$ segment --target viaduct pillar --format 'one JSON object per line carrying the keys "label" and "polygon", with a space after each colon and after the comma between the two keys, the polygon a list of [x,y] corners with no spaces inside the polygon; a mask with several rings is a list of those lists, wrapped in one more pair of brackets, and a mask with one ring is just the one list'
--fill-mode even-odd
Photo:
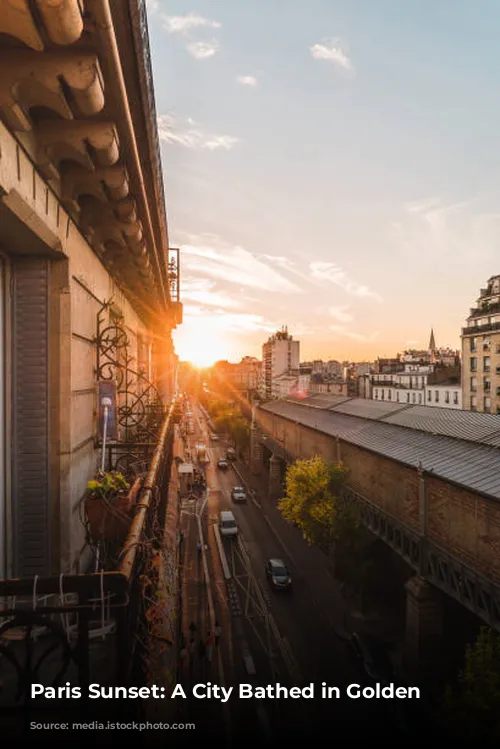
{"label": "viaduct pillar", "polygon": [[269,497],[273,499],[278,499],[282,491],[281,470],[280,460],[273,454],[270,459],[269,468]]}
{"label": "viaduct pillar", "polygon": [[258,428],[255,424],[252,424],[251,430],[250,453],[250,466],[253,474],[258,475],[261,473],[263,464],[263,448],[260,440],[260,436]]}
{"label": "viaduct pillar", "polygon": [[417,575],[409,579],[405,586],[407,595],[405,655],[404,662],[405,675],[411,683],[420,683],[429,681],[436,672],[435,664],[439,662],[438,656],[443,630],[443,612],[442,603],[439,592],[428,582]]}

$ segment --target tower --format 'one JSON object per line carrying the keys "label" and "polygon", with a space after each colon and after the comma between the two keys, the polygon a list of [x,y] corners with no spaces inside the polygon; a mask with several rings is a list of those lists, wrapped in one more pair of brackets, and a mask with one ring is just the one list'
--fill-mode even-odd
{"label": "tower", "polygon": [[429,346],[428,348],[430,352],[432,352],[436,351],[436,347],[434,333],[433,329],[431,329],[430,337]]}

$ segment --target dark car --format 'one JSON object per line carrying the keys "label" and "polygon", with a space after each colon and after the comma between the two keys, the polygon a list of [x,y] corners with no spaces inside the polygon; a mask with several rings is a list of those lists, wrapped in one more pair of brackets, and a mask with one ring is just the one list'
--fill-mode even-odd
{"label": "dark car", "polygon": [[226,459],[232,461],[236,461],[237,457],[235,448],[228,448],[226,454]]}
{"label": "dark car", "polygon": [[272,558],[267,561],[265,565],[265,571],[268,581],[275,590],[291,590],[292,580],[289,571],[282,559]]}
{"label": "dark car", "polygon": [[229,466],[228,467],[228,462],[224,459],[219,459],[217,462],[217,467],[221,470],[227,470]]}

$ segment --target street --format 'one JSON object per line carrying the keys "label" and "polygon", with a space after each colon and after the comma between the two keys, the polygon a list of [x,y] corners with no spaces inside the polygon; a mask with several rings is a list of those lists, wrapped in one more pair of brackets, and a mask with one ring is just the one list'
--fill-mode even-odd
{"label": "street", "polygon": [[[391,720],[390,701],[347,698],[345,688],[350,684],[368,685],[369,681],[346,641],[331,625],[331,612],[322,611],[313,592],[319,581],[310,578],[315,574],[313,565],[308,566],[308,549],[301,539],[292,548],[288,537],[285,549],[279,535],[279,527],[274,526],[249,496],[246,503],[236,504],[231,500],[231,489],[243,483],[231,463],[226,471],[217,468],[217,459],[225,455],[225,445],[220,441],[211,441],[201,414],[197,411],[195,441],[207,444],[210,461],[206,469],[208,491],[203,523],[209,586],[198,583],[198,594],[192,597],[191,605],[196,605],[196,612],[204,610],[203,627],[209,629],[210,611],[208,602],[212,597],[213,616],[222,624],[224,635],[221,639],[220,661],[212,665],[208,675],[214,682],[222,677],[226,685],[234,686],[240,683],[298,685],[314,684],[317,696],[323,682],[340,690],[340,699],[322,700],[318,696],[313,700],[240,700],[236,697],[220,708],[210,704],[211,723],[226,720],[226,736],[246,735],[252,730],[265,739],[289,729],[291,734],[313,734],[320,728],[349,730],[351,738],[366,736],[367,730],[372,737],[388,738],[387,722]],[[265,575],[264,567],[266,560],[273,557],[282,558],[289,569],[293,582],[293,592],[276,592],[271,589]],[[230,580],[225,579],[216,530],[221,510],[232,510],[239,528],[239,538],[224,540],[222,554],[229,568]],[[228,604],[228,592],[231,588],[237,592],[239,610],[235,613]],[[300,558],[300,568],[295,563],[295,557]],[[395,737],[394,724],[389,735]],[[190,615],[185,612],[185,627]]]}

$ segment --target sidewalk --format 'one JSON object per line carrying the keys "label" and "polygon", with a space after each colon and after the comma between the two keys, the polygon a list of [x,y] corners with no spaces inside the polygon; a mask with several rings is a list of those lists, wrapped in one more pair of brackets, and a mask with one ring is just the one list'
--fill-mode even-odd
{"label": "sidewalk", "polygon": [[252,500],[262,514],[264,519],[282,547],[287,557],[296,569],[300,578],[306,582],[314,602],[329,626],[337,636],[344,639],[348,637],[345,627],[346,605],[342,596],[339,582],[332,575],[327,557],[320,549],[307,543],[298,529],[285,521],[276,507],[267,497],[267,481],[261,476],[254,476],[248,467],[239,461],[234,467],[244,484],[256,491],[256,495]]}

